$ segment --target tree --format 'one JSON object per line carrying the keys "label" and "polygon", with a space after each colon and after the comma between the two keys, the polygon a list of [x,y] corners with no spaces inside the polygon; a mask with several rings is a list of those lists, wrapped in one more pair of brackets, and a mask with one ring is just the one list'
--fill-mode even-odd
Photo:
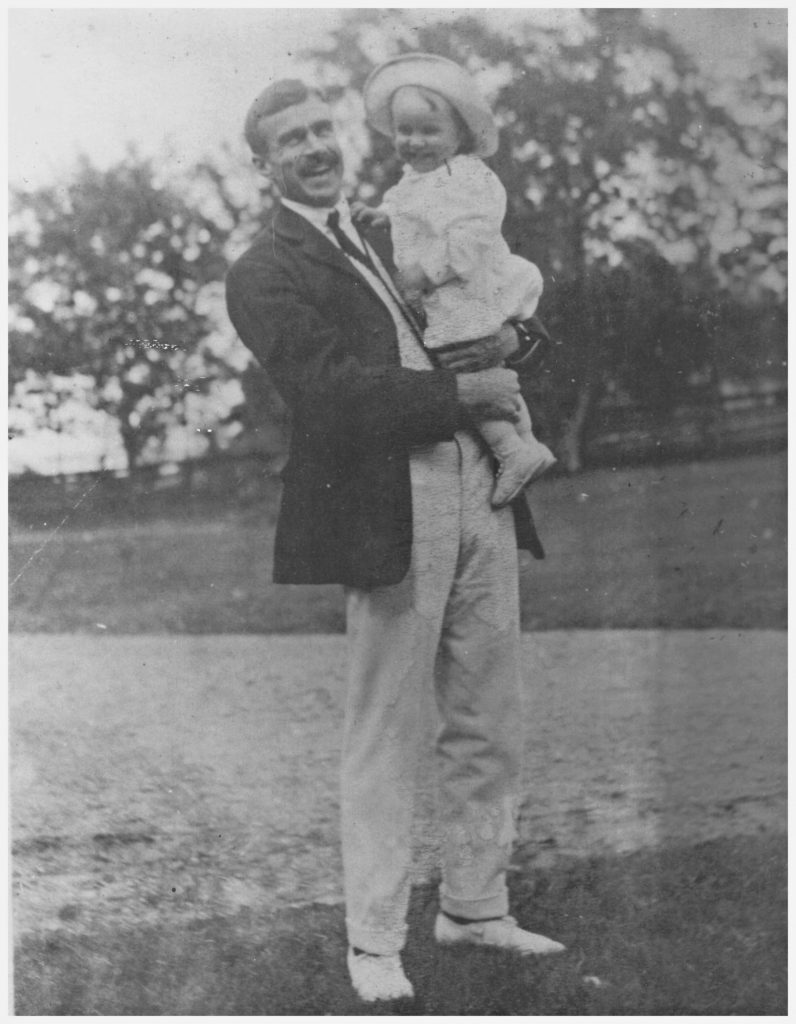
{"label": "tree", "polygon": [[57,379],[83,373],[93,380],[92,402],[117,420],[130,468],[136,465],[147,447],[162,441],[170,426],[189,417],[191,403],[237,372],[227,356],[231,331],[220,326],[218,309],[225,270],[227,233],[163,172],[157,173],[152,163],[131,152],[123,161],[103,172],[84,160],[69,182],[12,194],[10,226],[10,387],[29,382],[41,392],[55,389]]}
{"label": "tree", "polygon": [[[571,470],[582,468],[584,439],[588,438],[598,411],[597,396],[620,392],[646,410],[652,419],[664,419],[685,395],[694,376],[704,375],[709,338],[695,310],[690,306],[681,276],[650,242],[642,239],[619,243],[622,259],[615,266],[602,259],[584,265],[582,278],[570,278],[559,284],[546,307],[546,320],[554,337],[579,340],[580,345],[562,344],[550,364],[549,380],[542,382],[543,394],[554,393],[556,401],[549,413],[563,463]],[[594,353],[584,353],[581,346],[592,346]],[[583,374],[587,366],[591,375]]]}
{"label": "tree", "polygon": [[[547,283],[540,312],[562,342],[539,385],[555,398],[548,417],[565,464],[576,469],[602,396],[616,390],[662,411],[681,399],[691,375],[760,376],[783,363],[785,354],[786,143],[784,55],[776,50],[760,53],[752,75],[735,87],[721,89],[703,77],[673,41],[634,10],[492,11],[482,17],[424,10],[359,9],[345,13],[327,48],[313,54],[319,81],[331,90],[341,118],[349,184],[366,200],[376,200],[401,173],[389,141],[364,129],[359,91],[372,67],[395,52],[425,48],[466,65],[478,79],[502,126],[500,149],[492,161],[510,196],[505,232],[513,249],[540,265]],[[272,197],[257,181],[244,154],[224,149],[189,169],[172,153],[153,163],[134,154],[104,172],[84,161],[67,183],[12,194],[10,232],[10,383],[16,402],[26,395],[39,418],[65,430],[59,410],[68,377],[81,376],[80,393],[116,419],[130,466],[158,454],[176,426],[197,431],[212,445],[218,430],[254,430],[270,446],[278,444],[287,423],[283,407],[235,337],[224,310],[222,281],[228,264],[245,249]]]}
{"label": "tree", "polygon": [[[504,229],[512,249],[539,264],[549,285],[541,309],[566,330],[566,355],[550,368],[554,390],[560,397],[566,463],[573,469],[580,465],[583,434],[609,381],[641,397],[676,398],[674,382],[711,357],[710,338],[694,308],[684,310],[683,272],[695,270],[718,291],[716,238],[752,213],[728,168],[756,157],[748,127],[668,35],[648,24],[640,11],[587,9],[554,25],[542,25],[530,10],[502,31],[469,14],[448,21],[423,11],[356,11],[347,15],[328,49],[315,53],[319,79],[341,92],[360,89],[371,66],[392,54],[413,49],[428,50],[460,62],[478,78],[502,126],[502,146],[491,162],[507,189],[510,203]],[[371,153],[362,157],[363,196],[379,195],[399,174],[388,141],[374,136]],[[663,342],[663,322],[689,341],[663,350],[666,358],[649,359]],[[673,382],[669,364],[675,352],[685,360]],[[634,303],[634,287],[638,285],[651,304]],[[622,312],[616,304],[623,293],[633,308]],[[769,65],[768,91],[779,96],[769,79],[779,81]],[[626,320],[627,329],[616,328],[616,317]],[[781,183],[782,171],[771,172]]]}
{"label": "tree", "polygon": [[783,305],[787,287],[787,58],[784,51],[768,48],[756,55],[749,75],[725,91],[725,100],[734,110],[745,141],[745,150],[734,152],[721,165],[720,176],[726,198],[713,238],[717,275],[723,292],[746,304],[772,302]]}

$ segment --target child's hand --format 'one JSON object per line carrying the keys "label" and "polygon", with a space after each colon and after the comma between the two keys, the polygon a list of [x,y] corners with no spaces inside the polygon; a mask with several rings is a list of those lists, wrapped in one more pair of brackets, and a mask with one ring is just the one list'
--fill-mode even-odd
{"label": "child's hand", "polygon": [[423,298],[424,294],[422,290],[414,290],[404,286],[400,289],[403,297],[406,302],[416,313],[423,313]]}
{"label": "child's hand", "polygon": [[429,283],[422,271],[417,266],[399,270],[397,282],[401,293],[408,304],[418,312],[423,310],[423,297]]}
{"label": "child's hand", "polygon": [[423,310],[423,297],[428,288],[430,283],[419,266],[415,263],[414,265],[402,267],[399,272],[398,277],[399,288],[407,303],[417,311]]}
{"label": "child's hand", "polygon": [[367,206],[367,205],[358,201],[350,204],[351,217],[354,223],[365,227],[380,228],[384,228],[389,227],[390,221],[388,215],[382,210]]}
{"label": "child's hand", "polygon": [[401,288],[404,294],[411,293],[421,294],[429,289],[430,282],[419,265],[414,264],[401,267],[399,274]]}

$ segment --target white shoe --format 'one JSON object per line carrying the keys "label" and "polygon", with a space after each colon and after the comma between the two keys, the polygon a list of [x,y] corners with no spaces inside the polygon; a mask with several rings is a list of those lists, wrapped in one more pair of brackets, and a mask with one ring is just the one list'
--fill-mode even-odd
{"label": "white shoe", "polygon": [[557,460],[548,447],[537,441],[533,446],[519,449],[501,462],[492,496],[491,503],[494,508],[501,508],[515,499],[525,487],[553,466]]}
{"label": "white shoe", "polygon": [[564,952],[565,946],[544,936],[521,929],[514,918],[510,916],[481,922],[476,921],[465,924],[458,924],[441,912],[436,919],[434,933],[438,943],[448,945],[461,943],[503,949],[515,952],[523,956],[538,955],[547,955]]}
{"label": "white shoe", "polygon": [[373,1002],[381,1000],[394,1000],[404,998],[413,998],[414,992],[412,985],[404,973],[399,955],[377,955],[365,953],[354,953],[353,949],[348,949],[347,963],[352,985],[361,999],[366,1002]]}

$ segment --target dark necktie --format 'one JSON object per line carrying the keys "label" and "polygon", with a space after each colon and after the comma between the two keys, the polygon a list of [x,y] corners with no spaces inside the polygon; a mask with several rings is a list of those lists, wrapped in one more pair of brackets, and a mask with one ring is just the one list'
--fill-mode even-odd
{"label": "dark necktie", "polygon": [[395,302],[409,327],[422,346],[422,328],[415,315],[406,304],[396,289],[392,281],[386,281],[368,254],[360,249],[343,231],[340,226],[340,215],[338,210],[332,210],[327,219],[327,225],[338,243],[342,251],[351,258],[357,260],[366,267],[380,280]]}
{"label": "dark necktie", "polygon": [[360,250],[340,227],[340,214],[338,210],[332,210],[329,215],[327,220],[327,224],[335,239],[338,243],[342,251],[349,257],[357,260],[375,273],[375,269],[371,260],[367,253]]}

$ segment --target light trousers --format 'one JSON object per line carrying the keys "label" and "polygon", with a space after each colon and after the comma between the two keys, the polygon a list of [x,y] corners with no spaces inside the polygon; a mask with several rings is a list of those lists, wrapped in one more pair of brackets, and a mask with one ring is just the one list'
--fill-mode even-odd
{"label": "light trousers", "polygon": [[480,441],[462,432],[455,439],[412,454],[413,545],[410,571],[400,584],[366,591],[347,590],[349,672],[341,782],[343,864],[349,944],[372,953],[397,953],[404,945],[412,859],[411,830],[418,771],[424,735],[424,695],[432,686],[440,719],[435,751],[442,844],[440,908],[454,915],[477,919],[503,916],[508,909],[505,874],[511,851],[522,747],[520,700],[518,559],[512,510],[493,510],[489,504],[494,481],[492,460]]}

